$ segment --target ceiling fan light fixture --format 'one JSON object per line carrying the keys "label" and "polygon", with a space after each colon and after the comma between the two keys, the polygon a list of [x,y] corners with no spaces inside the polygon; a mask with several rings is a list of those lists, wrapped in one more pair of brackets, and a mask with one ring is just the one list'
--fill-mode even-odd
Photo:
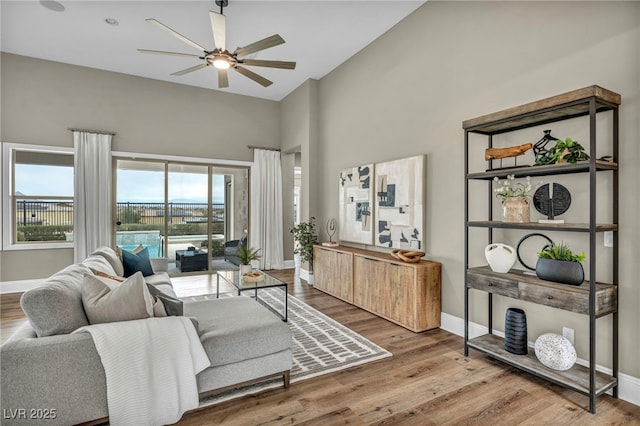
{"label": "ceiling fan light fixture", "polygon": [[212,64],[213,66],[218,69],[229,69],[231,65],[227,58],[226,58],[222,56],[217,56],[213,58]]}

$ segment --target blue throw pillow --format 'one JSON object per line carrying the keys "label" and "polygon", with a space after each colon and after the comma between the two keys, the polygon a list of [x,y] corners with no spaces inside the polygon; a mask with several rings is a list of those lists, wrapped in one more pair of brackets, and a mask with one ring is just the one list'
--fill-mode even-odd
{"label": "blue throw pillow", "polygon": [[122,251],[123,264],[124,268],[124,276],[128,277],[139,271],[145,276],[149,276],[154,274],[153,270],[150,263],[148,249],[145,248],[136,254],[125,250]]}

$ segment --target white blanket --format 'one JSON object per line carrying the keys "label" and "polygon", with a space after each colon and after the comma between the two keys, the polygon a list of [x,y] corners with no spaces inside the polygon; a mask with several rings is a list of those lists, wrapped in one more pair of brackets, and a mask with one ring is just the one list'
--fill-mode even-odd
{"label": "white blanket", "polygon": [[108,409],[111,425],[156,425],[171,424],[177,422],[187,410],[197,408],[199,403],[196,379],[196,374],[208,367],[210,363],[191,321],[186,317],[171,316],[158,318],[99,324],[82,327],[74,332],[89,332],[92,336],[106,373]]}

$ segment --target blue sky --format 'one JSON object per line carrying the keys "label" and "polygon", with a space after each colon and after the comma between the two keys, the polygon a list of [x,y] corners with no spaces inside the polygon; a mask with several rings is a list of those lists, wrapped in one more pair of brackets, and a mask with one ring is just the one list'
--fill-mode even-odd
{"label": "blue sky", "polygon": [[[73,168],[68,167],[16,164],[15,171],[16,191],[26,195],[73,196]],[[118,170],[117,202],[162,202],[164,198],[163,173],[158,172],[127,170]],[[207,202],[207,175],[183,173],[169,173],[169,201]],[[214,175],[213,203],[224,203],[224,175]]]}

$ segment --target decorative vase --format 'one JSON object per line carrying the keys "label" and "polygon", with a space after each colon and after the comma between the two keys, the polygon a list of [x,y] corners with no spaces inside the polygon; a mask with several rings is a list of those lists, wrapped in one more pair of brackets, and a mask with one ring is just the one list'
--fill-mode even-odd
{"label": "decorative vase", "polygon": [[525,312],[521,309],[517,308],[508,308],[505,317],[505,329],[504,347],[507,352],[519,355],[526,355],[528,352],[527,325]]}
{"label": "decorative vase", "polygon": [[250,273],[252,270],[252,265],[248,264],[250,265],[240,265],[239,269],[240,275],[247,274],[245,273]]}
{"label": "decorative vase", "polygon": [[502,201],[503,211],[503,222],[522,223],[530,222],[530,213],[529,200],[521,197],[511,197],[505,199]]}
{"label": "decorative vase", "polygon": [[572,285],[581,285],[584,280],[584,272],[581,262],[567,261],[543,258],[538,258],[536,266],[536,274],[539,279]]}
{"label": "decorative vase", "polygon": [[515,263],[517,258],[517,254],[515,249],[508,245],[500,243],[493,243],[485,247],[485,256],[492,271],[500,273],[508,273]]}
{"label": "decorative vase", "polygon": [[540,336],[536,339],[534,347],[536,357],[544,365],[549,368],[560,371],[564,371],[570,369],[575,363],[577,359],[577,355],[575,349],[569,340],[559,334],[548,333]]}

